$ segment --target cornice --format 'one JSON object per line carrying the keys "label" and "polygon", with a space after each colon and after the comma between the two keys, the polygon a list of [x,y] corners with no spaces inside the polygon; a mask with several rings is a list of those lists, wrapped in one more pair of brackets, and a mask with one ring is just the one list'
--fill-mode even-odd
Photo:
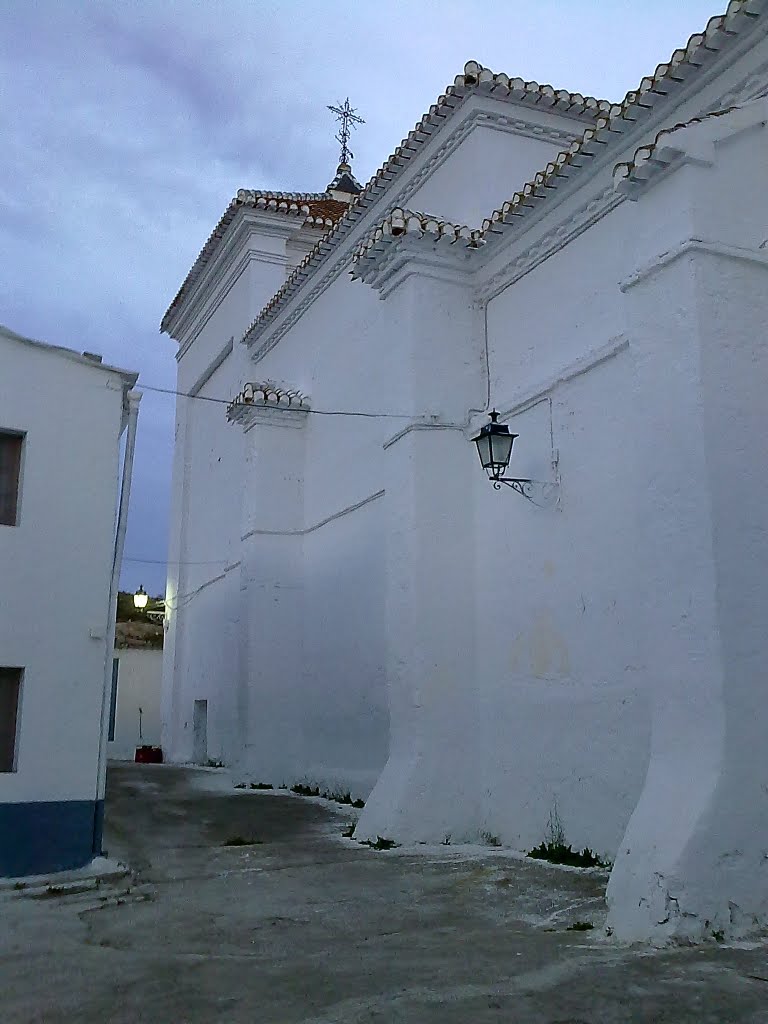
{"label": "cornice", "polygon": [[256,383],[248,382],[227,408],[227,418],[230,422],[239,424],[246,432],[258,423],[291,428],[300,428],[304,426],[310,409],[309,398],[296,389],[288,389],[270,382]]}
{"label": "cornice", "polygon": [[285,243],[296,233],[298,225],[295,220],[281,220],[246,207],[241,207],[233,220],[231,228],[223,240],[215,258],[208,263],[195,284],[181,314],[175,323],[173,337],[182,340],[177,358],[194,342],[247,264],[253,260],[284,266],[288,270],[291,265],[285,252],[278,253],[253,244],[243,251],[252,234],[257,234],[262,238],[275,238]]}
{"label": "cornice", "polygon": [[[704,32],[696,34],[625,97],[624,102],[595,110],[595,119],[583,135],[483,223],[482,236],[488,247],[475,258],[486,265],[495,255],[507,235],[512,245],[583,187],[597,186],[604,170],[613,166],[618,155],[671,117],[672,112],[708,88],[713,79],[731,67],[768,29],[765,0],[731,0],[726,14],[710,19]],[[395,170],[381,173],[370,183],[360,200],[307,258],[249,328],[243,340],[250,346],[262,335],[263,341],[253,352],[253,359],[263,358],[311,304],[349,264],[349,255],[345,252],[305,295],[309,279],[316,276],[333,249],[353,242],[367,207],[376,206],[394,178]],[[545,237],[504,265],[512,278],[501,283],[499,271],[482,285],[482,294],[489,297],[530,271],[623,201],[609,186],[582,205],[576,227],[569,220],[553,226]],[[429,173],[429,163],[444,160],[450,146],[459,143],[454,131],[378,215],[385,216],[397,205],[403,206]],[[433,124],[415,140],[421,144],[443,126]],[[447,97],[447,106],[453,109],[465,98],[463,92]],[[419,151],[417,146],[403,146],[401,163]],[[471,130],[464,120],[457,131]]]}
{"label": "cornice", "polygon": [[443,280],[460,281],[465,275],[475,232],[466,227],[413,211],[396,208],[385,220],[375,227],[355,251],[351,276],[364,282],[381,291],[383,299],[406,277],[414,272],[425,273]]}
{"label": "cornice", "polygon": [[748,262],[768,269],[768,251],[737,246],[712,240],[689,238],[666,250],[636,269],[619,284],[620,292],[625,293],[662,268],[693,252],[699,252],[732,260]]}
{"label": "cornice", "polygon": [[[301,300],[287,299],[281,307],[261,323],[265,310],[261,312],[241,340],[252,349],[251,357],[256,363],[268,353],[291,329],[316,299],[326,291],[351,263],[352,254],[349,249],[356,244],[362,225],[372,221],[381,200],[387,193],[388,184],[382,183],[373,188],[365,209],[354,205],[327,238],[345,227],[347,236],[338,242],[339,256],[326,270],[310,290],[301,294]],[[415,174],[388,195],[387,201],[377,216],[383,219],[398,207],[408,206],[408,202],[444,162],[451,157],[475,128],[482,127],[566,145],[579,137],[578,129],[583,126],[576,121],[572,132],[545,125],[539,126],[515,117],[504,111],[475,108],[454,125],[447,124],[441,129],[447,134]],[[313,251],[304,262],[323,255]],[[287,313],[274,328],[270,327],[282,313]],[[253,344],[261,337],[265,340],[259,345]],[[544,110],[543,114],[563,112]],[[303,269],[300,263],[297,272]]]}
{"label": "cornice", "polygon": [[478,280],[476,295],[479,300],[485,302],[489,301],[505,288],[519,280],[567,245],[622,203],[625,197],[615,191],[613,184],[609,184],[593,194],[574,212],[556,222],[530,245],[499,266],[489,277]]}
{"label": "cornice", "polygon": [[747,129],[764,126],[768,123],[768,99],[762,97],[737,106],[709,113],[661,130],[651,143],[639,147],[628,161],[616,164],[613,173],[614,187],[634,201],[657,181],[671,170],[685,163],[713,166],[716,155],[716,144]]}

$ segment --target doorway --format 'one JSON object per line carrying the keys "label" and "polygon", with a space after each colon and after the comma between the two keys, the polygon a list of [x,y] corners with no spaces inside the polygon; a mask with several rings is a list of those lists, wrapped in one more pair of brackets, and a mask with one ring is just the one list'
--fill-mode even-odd
{"label": "doorway", "polygon": [[193,722],[193,762],[199,765],[207,765],[208,761],[207,738],[207,699],[196,699],[194,703]]}

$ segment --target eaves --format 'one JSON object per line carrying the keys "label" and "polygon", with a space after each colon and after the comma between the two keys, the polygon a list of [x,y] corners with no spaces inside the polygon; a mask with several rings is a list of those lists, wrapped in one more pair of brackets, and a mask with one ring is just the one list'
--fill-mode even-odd
{"label": "eaves", "polygon": [[467,98],[461,116],[448,119],[431,131],[421,148],[403,151],[401,159],[409,165],[398,174],[396,187],[384,180],[375,182],[369,193],[360,199],[320,244],[314,257],[320,263],[308,280],[301,282],[293,294],[280,299],[278,313],[267,323],[259,323],[260,315],[241,340],[249,347],[252,361],[257,362],[267,354],[303,315],[314,302],[351,264],[354,251],[370,228],[397,208],[407,206],[409,200],[462,144],[477,127],[490,128],[522,134],[562,144],[579,137],[583,123],[573,119],[573,133],[567,132],[562,125],[547,124],[549,110],[542,111],[540,130],[528,119],[516,118],[514,106],[490,96],[472,93]]}
{"label": "eaves", "polygon": [[292,268],[288,259],[268,251],[245,246],[250,235],[255,232],[263,238],[289,239],[300,231],[302,221],[264,213],[244,205],[236,213],[229,230],[222,241],[214,259],[209,262],[197,280],[183,311],[174,325],[173,337],[181,341],[175,359],[180,359],[196,339],[219,307],[238,278],[245,264],[253,259],[263,258],[274,264],[283,263],[287,272]]}
{"label": "eaves", "polygon": [[768,76],[768,69],[740,68],[740,59],[768,34],[768,16],[763,15],[753,29],[725,49],[719,59],[689,75],[677,90],[654,103],[646,116],[633,120],[611,119],[609,130],[615,137],[609,143],[584,147],[583,165],[567,169],[572,173],[544,194],[537,187],[530,206],[519,211],[521,215],[504,223],[485,222],[482,235],[487,244],[476,252],[477,267],[483,267],[477,278],[477,296],[487,302],[510,284],[536,268],[628,198],[613,185],[613,169],[641,145],[652,141],[662,129],[676,121],[700,116],[749,94],[756,75]]}

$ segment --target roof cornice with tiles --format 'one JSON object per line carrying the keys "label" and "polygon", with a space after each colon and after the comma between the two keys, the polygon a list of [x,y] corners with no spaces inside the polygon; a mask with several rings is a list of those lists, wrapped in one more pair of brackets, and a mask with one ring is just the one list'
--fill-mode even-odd
{"label": "roof cornice with tiles", "polygon": [[[712,64],[742,36],[766,10],[766,0],[731,0],[725,13],[711,18],[703,32],[692,34],[685,47],[676,50],[668,62],[658,65],[654,73],[648,76],[617,105],[587,98],[495,74],[470,61],[463,74],[421,121],[370,182],[345,215],[328,231],[265,307],[245,333],[242,342],[251,345],[292,303],[295,297],[345,239],[369,207],[376,203],[411,159],[469,94],[480,93],[549,107],[591,121],[582,137],[562,152],[483,222],[480,230],[461,229],[456,225],[446,225],[449,233],[454,227],[459,232],[453,242],[475,252],[494,242],[541,207],[541,202],[609,149],[620,149],[625,135],[676,101],[691,77]],[[385,219],[371,233],[354,255],[356,268],[362,260],[387,247]],[[379,247],[366,248],[374,237]],[[434,219],[417,214],[426,222]],[[438,236],[444,238],[446,232],[438,230]]]}
{"label": "roof cornice with tiles", "polygon": [[682,159],[706,165],[713,163],[715,143],[736,133],[758,125],[768,125],[768,97],[762,96],[745,104],[711,112],[700,117],[695,117],[661,130],[651,143],[638,147],[629,161],[618,163],[613,170],[614,188],[635,199],[651,181],[661,176],[672,166]]}
{"label": "roof cornice with tiles", "polygon": [[346,204],[333,198],[329,192],[317,193],[301,193],[240,189],[230,203],[203,247],[183,283],[162,319],[160,331],[170,333],[174,330],[183,306],[218,250],[224,236],[241,208],[251,208],[261,212],[288,215],[302,218],[301,226],[328,231],[342,213]]}
{"label": "roof cornice with tiles", "polygon": [[[479,230],[466,229],[451,243],[463,246],[469,253],[478,253],[490,243],[496,242],[514,226],[519,230],[532,215],[547,206],[544,201],[574,178],[583,179],[581,171],[594,163],[594,159],[622,146],[625,134],[651,118],[653,112],[669,95],[673,96],[687,82],[690,75],[714,62],[721,52],[760,16],[765,14],[766,0],[732,0],[725,14],[710,19],[704,32],[693,35],[685,48],[676,50],[669,62],[658,66],[654,75],[644,78],[638,89],[630,92],[622,103],[613,107],[609,115],[600,117],[593,128],[588,128],[581,139],[563,151],[518,192],[485,220]],[[376,227],[354,254],[353,277],[372,278],[375,264],[385,258],[391,259],[391,240],[386,222]],[[637,149],[635,163],[654,152],[656,143]],[[685,126],[679,125],[658,132],[657,141],[666,134]],[[635,181],[640,175],[634,166],[625,176]],[[702,118],[693,118],[687,124],[695,123]],[[620,188],[621,193],[628,194],[628,188]],[[362,267],[368,261],[371,265],[367,270]]]}
{"label": "roof cornice with tiles", "polygon": [[469,61],[463,71],[430,108],[374,176],[344,214],[300,264],[247,330],[242,340],[248,344],[271,323],[293,296],[324,261],[327,255],[339,246],[370,207],[377,203],[409,166],[411,162],[473,95],[481,95],[547,112],[553,112],[573,120],[576,132],[614,108],[610,102],[572,92],[490,71],[475,61]]}

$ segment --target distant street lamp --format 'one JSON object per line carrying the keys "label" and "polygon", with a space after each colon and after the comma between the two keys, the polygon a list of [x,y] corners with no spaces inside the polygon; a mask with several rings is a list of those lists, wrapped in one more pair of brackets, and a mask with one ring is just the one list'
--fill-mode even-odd
{"label": "distant street lamp", "polygon": [[144,590],[142,585],[140,585],[139,589],[134,593],[133,598],[135,609],[142,610],[146,608],[148,601],[148,595]]}

